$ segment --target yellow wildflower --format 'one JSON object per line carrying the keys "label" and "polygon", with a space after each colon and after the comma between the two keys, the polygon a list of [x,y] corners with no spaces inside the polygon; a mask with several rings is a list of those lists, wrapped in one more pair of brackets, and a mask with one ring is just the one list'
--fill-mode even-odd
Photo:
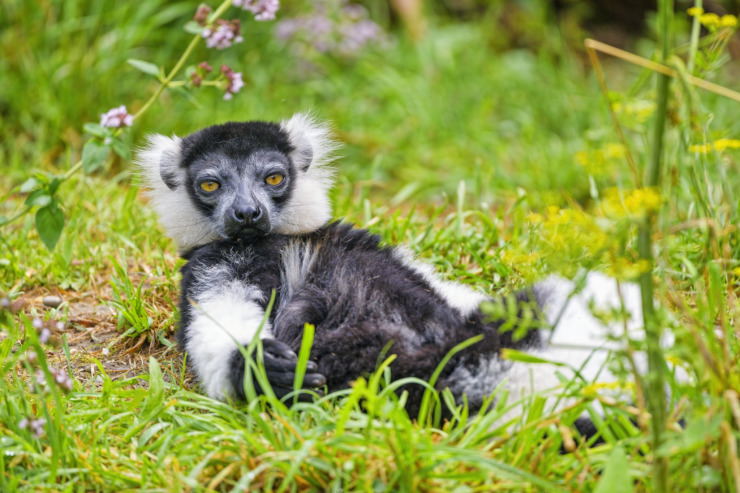
{"label": "yellow wildflower", "polygon": [[657,210],[661,204],[662,199],[658,191],[653,188],[644,188],[632,190],[622,190],[615,188],[605,190],[601,205],[602,210],[606,216],[618,219],[626,217],[643,217],[649,212]]}
{"label": "yellow wildflower", "polygon": [[713,144],[714,149],[718,151],[722,151],[726,149],[736,149],[740,148],[740,140],[732,139],[717,139]]}
{"label": "yellow wildflower", "polygon": [[740,267],[736,267],[731,270],[732,274],[738,277],[740,277]]}
{"label": "yellow wildflower", "polygon": [[600,390],[614,390],[623,391],[632,390],[635,385],[631,382],[623,382],[615,381],[613,382],[595,382],[585,386],[582,390],[583,395],[589,397],[593,397],[597,396]]}
{"label": "yellow wildflower", "polygon": [[687,14],[692,17],[696,17],[700,16],[704,13],[704,9],[700,7],[692,7],[687,10]]}
{"label": "yellow wildflower", "polygon": [[716,28],[720,26],[721,22],[720,18],[717,14],[713,13],[705,13],[700,16],[700,23],[705,27],[709,29]]}
{"label": "yellow wildflower", "polygon": [[695,152],[705,154],[709,152],[713,149],[720,152],[729,149],[740,149],[740,140],[734,139],[719,139],[712,143],[700,144],[694,144],[689,146],[689,152]]}
{"label": "yellow wildflower", "polygon": [[576,163],[583,167],[589,174],[596,176],[608,175],[610,171],[617,166],[619,161],[625,157],[626,153],[625,147],[620,143],[607,143],[603,148],[576,152],[574,156]]}
{"label": "yellow wildflower", "polygon": [[733,28],[737,26],[738,24],[738,20],[736,16],[727,14],[729,15],[724,15],[720,20],[720,26],[723,27],[729,27]]}
{"label": "yellow wildflower", "polygon": [[713,145],[709,144],[695,144],[689,146],[689,151],[692,152],[697,153],[706,154],[711,151]]}
{"label": "yellow wildflower", "polygon": [[626,281],[634,279],[649,270],[650,266],[648,261],[644,259],[640,259],[635,262],[625,257],[618,257],[605,268],[606,273],[613,278]]}
{"label": "yellow wildflower", "polygon": [[540,224],[542,223],[544,219],[542,215],[537,213],[532,212],[527,215],[527,221],[532,224]]}

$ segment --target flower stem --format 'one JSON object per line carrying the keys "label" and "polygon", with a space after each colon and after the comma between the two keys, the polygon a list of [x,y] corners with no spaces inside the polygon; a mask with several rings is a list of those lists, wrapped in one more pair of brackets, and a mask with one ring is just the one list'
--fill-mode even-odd
{"label": "flower stem", "polygon": [[[155,92],[150,98],[134,116],[134,121],[148,110],[174,78],[182,68],[202,37],[199,33],[193,37],[193,38],[184,52],[170,72],[162,82]],[[232,0],[226,0],[209,16],[209,23],[213,23],[217,19],[225,12],[227,8],[231,6]]]}
{"label": "flower stem", "polygon": [[[661,327],[657,319],[654,303],[654,290],[652,274],[654,263],[651,238],[653,224],[656,218],[656,211],[649,211],[644,221],[639,225],[638,242],[639,257],[651,267],[639,277],[649,368],[646,385],[646,392],[648,400],[648,407],[651,414],[653,451],[653,478],[654,490],[659,493],[668,492],[668,463],[666,457],[656,457],[661,444],[666,424],[666,408],[664,382],[664,371],[665,361],[660,344],[661,334]],[[658,101],[653,133],[653,147],[645,182],[645,187],[660,187],[661,172],[664,153],[663,149],[670,77],[664,74],[658,74],[657,87]],[[661,60],[664,65],[670,57],[671,43],[670,31],[673,8],[673,0],[661,0],[659,6],[662,39]]]}
{"label": "flower stem", "polygon": [[[690,38],[690,46],[687,65],[687,72],[689,75],[693,75],[695,60],[695,56],[698,49],[698,45],[701,27],[699,15],[694,15],[692,22],[692,28]],[[702,8],[703,0],[695,0],[694,6],[697,10]]]}

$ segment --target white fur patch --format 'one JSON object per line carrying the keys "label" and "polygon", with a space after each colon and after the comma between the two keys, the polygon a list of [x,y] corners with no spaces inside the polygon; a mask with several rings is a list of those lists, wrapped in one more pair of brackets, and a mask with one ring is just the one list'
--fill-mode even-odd
{"label": "white fur patch", "polygon": [[488,297],[468,286],[460,284],[456,282],[442,280],[431,265],[417,260],[411,250],[403,246],[398,246],[394,248],[394,255],[407,266],[419,274],[427,281],[434,291],[446,301],[449,305],[460,313],[464,317],[468,316],[478,309],[480,304],[488,299]]}
{"label": "white fur patch", "polygon": [[[256,301],[261,296],[255,287],[245,285],[238,281],[232,281],[220,287],[201,294],[196,301],[198,306],[192,308],[192,320],[188,328],[188,338],[186,348],[194,369],[207,394],[214,399],[223,399],[233,395],[233,388],[229,379],[232,355],[237,348],[235,341],[243,345],[249,344],[256,335],[264,316],[264,311]],[[266,322],[260,334],[261,339],[272,337],[270,323]]]}
{"label": "white fur patch", "polygon": [[187,193],[180,184],[173,191],[164,182],[161,175],[162,167],[172,172],[175,180],[182,184],[182,172],[179,168],[180,152],[180,138],[175,136],[171,138],[161,135],[150,135],[147,146],[138,152],[136,160],[150,203],[157,213],[159,217],[160,224],[164,227],[166,234],[176,242],[180,251],[186,251],[195,247],[216,240],[218,235],[211,226],[211,221],[203,216],[195,207]]}
{"label": "white fur patch", "polygon": [[291,240],[282,251],[283,269],[281,273],[282,279],[283,300],[287,301],[291,299],[296,290],[300,289],[313,266],[314,266],[316,259],[314,247],[310,241],[305,242],[301,241]]}
{"label": "white fur patch", "polygon": [[[549,341],[551,346],[613,349],[619,346],[608,339],[624,336],[625,328],[630,337],[642,337],[642,311],[640,290],[636,284],[624,282],[618,284],[616,280],[598,272],[591,272],[587,274],[585,287],[578,293],[571,295],[576,287],[573,282],[556,276],[550,277],[534,287],[539,302],[540,295],[545,298],[543,309],[548,323],[553,327],[553,334]],[[600,312],[621,311],[622,307],[626,311],[628,319],[615,320],[605,325],[593,315],[593,311]]]}
{"label": "white fur patch", "polygon": [[280,122],[281,127],[288,133],[290,142],[296,149],[293,154],[298,168],[306,157],[310,155],[310,163],[305,171],[298,169],[294,189],[290,198],[284,206],[281,213],[273,219],[274,232],[284,234],[300,234],[314,231],[327,223],[332,218],[332,209],[329,197],[329,191],[333,184],[334,171],[330,164],[335,158],[335,152],[339,146],[331,137],[328,125],[317,121],[309,115],[298,113],[289,120]]}

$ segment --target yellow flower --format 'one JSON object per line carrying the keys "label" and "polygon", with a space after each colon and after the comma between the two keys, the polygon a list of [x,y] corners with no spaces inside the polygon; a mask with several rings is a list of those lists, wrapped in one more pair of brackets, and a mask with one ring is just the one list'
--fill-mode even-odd
{"label": "yellow flower", "polygon": [[640,259],[634,262],[625,257],[619,257],[605,268],[606,273],[613,278],[621,280],[632,280],[649,270],[650,266],[648,261],[644,259]]}
{"label": "yellow flower", "polygon": [[692,7],[687,10],[687,14],[692,17],[695,17],[700,16],[704,13],[704,9],[700,7]]}
{"label": "yellow flower", "polygon": [[653,188],[643,188],[630,191],[612,188],[605,191],[601,204],[602,210],[607,217],[618,219],[626,217],[642,217],[649,213],[658,209],[661,205],[662,199],[658,191]]}
{"label": "yellow flower", "polygon": [[709,152],[713,149],[717,151],[723,151],[727,149],[740,149],[740,140],[734,139],[719,139],[712,143],[702,144],[694,144],[689,146],[689,152],[695,152],[705,154]]}
{"label": "yellow flower", "polygon": [[696,153],[707,154],[712,149],[712,145],[710,144],[695,144],[689,146],[689,151],[692,152]]}
{"label": "yellow flower", "polygon": [[736,27],[738,24],[738,20],[736,16],[727,14],[729,15],[724,15],[720,20],[720,26],[723,27]]}
{"label": "yellow flower", "polygon": [[617,166],[619,161],[625,157],[626,153],[625,147],[620,143],[606,143],[603,148],[576,152],[574,156],[576,163],[583,167],[589,174],[596,176],[601,176],[606,175]]}
{"label": "yellow flower", "polygon": [[700,23],[704,26],[709,29],[719,27],[721,22],[720,18],[717,14],[713,13],[705,13],[700,16]]}
{"label": "yellow flower", "polygon": [[713,143],[713,147],[718,151],[722,151],[729,148],[732,149],[736,149],[740,148],[740,140],[732,139],[719,139]]}
{"label": "yellow flower", "polygon": [[731,270],[732,274],[738,277],[740,277],[740,267],[736,267]]}

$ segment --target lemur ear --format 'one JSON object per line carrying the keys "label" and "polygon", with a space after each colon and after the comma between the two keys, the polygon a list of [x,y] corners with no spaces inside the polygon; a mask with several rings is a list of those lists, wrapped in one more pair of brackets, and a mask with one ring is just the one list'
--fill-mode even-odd
{"label": "lemur ear", "polygon": [[137,161],[143,178],[148,188],[155,190],[160,189],[163,182],[171,190],[175,190],[182,182],[182,174],[179,168],[181,139],[175,136],[171,138],[159,134],[149,136],[147,146],[139,152]]}
{"label": "lemur ear", "polygon": [[332,154],[338,147],[331,137],[328,125],[319,122],[308,114],[299,113],[294,115],[289,120],[280,122],[281,128],[288,134],[289,140],[294,149],[290,154],[291,159],[298,169],[305,172],[312,166],[321,166],[330,162],[333,158]]}

